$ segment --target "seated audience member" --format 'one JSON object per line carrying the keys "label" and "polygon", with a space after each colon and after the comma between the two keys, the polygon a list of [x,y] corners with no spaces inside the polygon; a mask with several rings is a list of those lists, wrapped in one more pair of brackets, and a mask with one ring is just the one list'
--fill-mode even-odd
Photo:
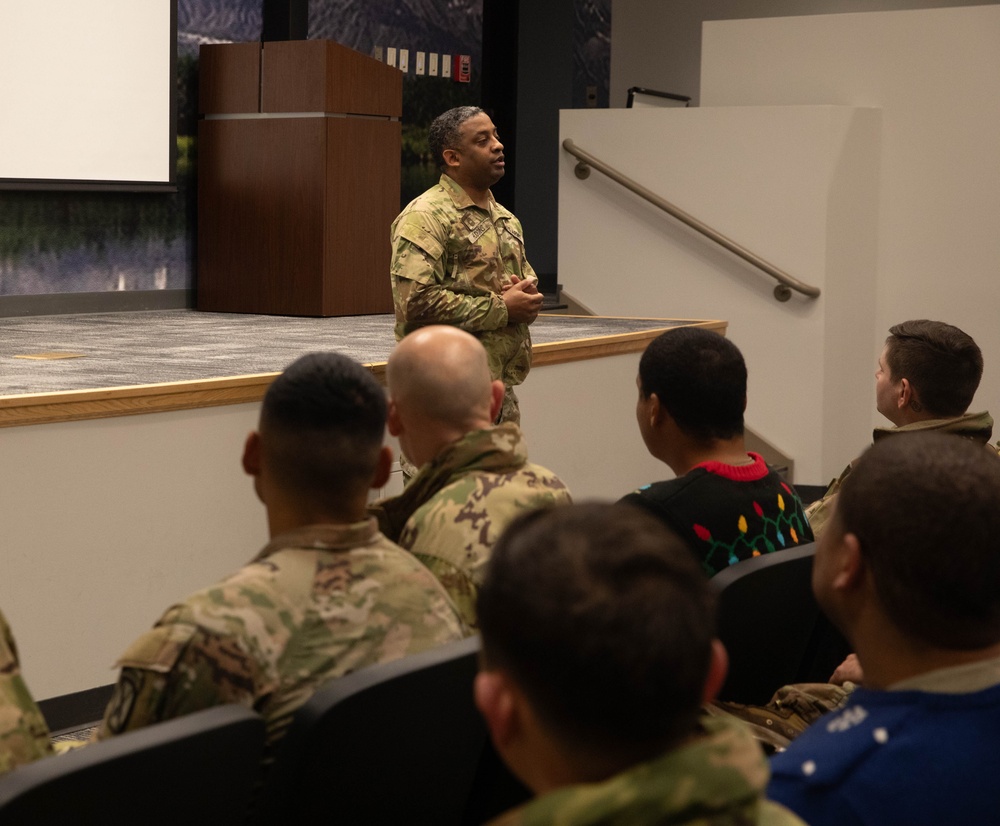
{"label": "seated audience member", "polygon": [[568,489],[551,471],[528,462],[526,443],[518,426],[512,421],[493,426],[505,393],[502,381],[491,379],[486,351],[475,337],[452,326],[429,326],[412,333],[396,345],[387,363],[389,396],[388,431],[399,438],[401,450],[420,469],[401,495],[375,504],[372,509],[386,535],[416,555],[443,583],[468,624],[475,627],[475,597],[493,544],[510,520],[523,511],[571,501]]}
{"label": "seated audience member", "polygon": [[921,433],[906,439],[882,439],[862,456],[843,485],[814,559],[813,587],[821,607],[851,642],[864,673],[864,686],[854,690],[844,708],[821,719],[772,760],[770,794],[814,826],[996,823],[999,800],[994,782],[1000,771],[1000,558],[1000,463],[975,443],[941,433]]}
{"label": "seated audience member", "polygon": [[738,722],[699,716],[699,706],[712,698],[726,676],[726,653],[714,635],[715,600],[706,578],[682,541],[650,515],[627,505],[569,505],[522,516],[512,523],[494,549],[478,599],[482,644],[481,670],[475,681],[475,697],[501,758],[538,797],[494,821],[498,824],[733,824],[799,824],[798,818],[762,797],[769,770],[759,746]]}
{"label": "seated audience member", "polygon": [[813,536],[797,493],[757,454],[747,452],[744,442],[747,370],[741,353],[734,344],[711,330],[682,328],[665,332],[650,343],[641,358],[637,380],[639,392],[636,413],[639,429],[649,452],[669,466],[678,478],[644,486],[620,500],[649,510],[686,541],[709,576],[742,559],[812,541]]}
{"label": "seated audience member", "polygon": [[223,703],[243,703],[265,717],[270,746],[285,732],[294,711],[331,678],[462,638],[466,630],[444,589],[422,565],[383,536],[366,512],[368,490],[385,484],[391,465],[391,451],[383,445],[386,411],[385,392],[367,369],[338,353],[314,353],[294,361],[269,387],[262,404],[259,429],[247,437],[242,461],[267,512],[270,541],[243,569],[168,609],[152,630],[139,637],[120,658],[121,675],[97,736],[102,738]]}
{"label": "seated audience member", "polygon": [[[956,327],[937,321],[911,320],[892,327],[879,358],[876,374],[876,409],[893,423],[893,428],[877,428],[872,435],[875,441],[898,434],[929,432],[945,432],[962,436],[989,447],[993,421],[988,413],[967,413],[979,384],[983,369],[982,354],[972,338]],[[846,694],[835,686],[808,685],[784,687],[770,704],[762,708],[722,704],[744,718],[765,725],[755,725],[755,730],[773,736],[779,728],[786,737],[793,737],[827,707],[846,701]],[[854,466],[852,462],[830,486],[825,496],[805,509],[815,536],[819,539],[825,527],[837,493]],[[838,685],[863,682],[863,673],[856,656],[852,654],[835,671],[829,681]],[[789,700],[807,713],[800,714],[789,708]]]}
{"label": "seated audience member", "polygon": [[[876,428],[873,433],[874,442],[892,435],[931,431],[939,431],[956,434],[988,446],[992,436],[993,420],[988,412],[968,413],[983,372],[983,359],[980,349],[972,338],[956,327],[942,322],[927,320],[911,320],[891,327],[875,371],[877,411],[893,423],[891,428]],[[822,498],[808,507],[806,513],[816,537],[821,535],[827,520],[832,500],[852,468],[852,462],[830,486]]]}
{"label": "seated audience member", "polygon": [[32,698],[21,675],[16,647],[9,627],[4,616],[0,612],[0,775],[18,766],[53,754],[48,727],[39,709]]}

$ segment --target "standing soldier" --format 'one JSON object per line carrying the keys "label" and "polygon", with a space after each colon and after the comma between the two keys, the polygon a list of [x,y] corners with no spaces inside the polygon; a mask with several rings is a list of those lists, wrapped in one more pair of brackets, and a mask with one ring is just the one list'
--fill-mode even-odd
{"label": "standing soldier", "polygon": [[442,173],[439,182],[410,203],[393,223],[391,275],[396,318],[396,340],[421,327],[432,324],[452,324],[477,336],[487,350],[492,377],[504,382],[505,396],[499,420],[520,423],[520,413],[513,387],[523,382],[531,363],[531,343],[528,325],[535,321],[542,304],[536,276],[525,256],[522,228],[516,217],[495,201],[489,188],[505,174],[503,147],[491,118],[478,107],[467,106],[451,109],[436,118],[429,129],[430,150]]}

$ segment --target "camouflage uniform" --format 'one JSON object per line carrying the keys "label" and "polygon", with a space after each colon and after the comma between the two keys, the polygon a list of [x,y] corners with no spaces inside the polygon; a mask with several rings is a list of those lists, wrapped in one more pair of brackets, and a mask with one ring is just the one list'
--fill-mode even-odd
{"label": "camouflage uniform", "polygon": [[40,711],[30,695],[20,673],[17,653],[13,638],[4,616],[0,612],[0,775],[19,765],[53,754],[47,725]]}
{"label": "camouflage uniform", "polygon": [[487,351],[492,377],[503,381],[507,391],[500,420],[519,423],[519,409],[512,388],[524,381],[531,364],[531,341],[527,323],[509,324],[507,310],[502,298],[502,286],[511,283],[510,275],[523,279],[536,277],[525,256],[522,227],[514,215],[491,199],[489,211],[476,206],[462,188],[447,175],[442,175],[438,184],[413,200],[393,222],[391,276],[396,319],[395,333],[397,340],[425,325],[450,323],[478,337]]}
{"label": "camouflage uniform", "polygon": [[800,734],[822,716],[844,706],[855,686],[852,682],[847,682],[842,686],[825,683],[803,683],[787,685],[779,689],[767,704],[760,706],[717,700],[702,707],[704,712],[715,715],[730,715],[744,722],[768,755],[784,749]]}
{"label": "camouflage uniform", "polygon": [[[983,443],[991,452],[998,453],[998,447],[990,444],[994,421],[988,412],[968,413],[954,418],[926,420],[907,425],[888,428],[876,428],[873,432],[873,442],[889,436],[917,432],[942,432],[951,433]],[[820,538],[832,511],[833,501],[841,486],[853,468],[853,461],[831,484],[822,498],[810,504],[805,510],[816,541]]]}
{"label": "camouflage uniform", "polygon": [[123,669],[97,737],[102,738],[223,703],[239,703],[253,708],[266,719],[269,746],[285,732],[293,714],[323,682],[370,665],[394,660],[463,637],[467,632],[441,585],[417,562],[379,533],[374,519],[350,525],[313,525],[275,537],[248,565],[220,583],[195,593],[182,603],[169,608],[152,630],[139,637],[116,663]]}
{"label": "camouflage uniform", "polygon": [[703,718],[704,735],[652,761],[635,766],[603,782],[562,788],[534,800],[492,821],[490,826],[593,826],[617,824],[644,826],[659,824],[704,826],[803,826],[803,822],[788,810],[762,798],[769,774],[767,762],[759,747],[739,723],[718,718]]}
{"label": "camouflage uniform", "polygon": [[475,628],[475,600],[489,554],[500,533],[513,518],[523,511],[571,502],[570,494],[563,482],[545,468],[528,463],[526,447],[520,430],[515,424],[506,423],[492,428],[470,432],[423,466],[401,495],[374,504],[371,511],[378,516],[382,530],[416,555],[443,583],[467,623]]}

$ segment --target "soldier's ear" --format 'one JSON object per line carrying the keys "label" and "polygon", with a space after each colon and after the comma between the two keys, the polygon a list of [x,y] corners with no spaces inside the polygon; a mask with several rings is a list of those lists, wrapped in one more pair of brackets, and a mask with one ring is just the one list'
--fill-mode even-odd
{"label": "soldier's ear", "polygon": [[907,378],[902,378],[899,383],[899,387],[897,395],[897,407],[901,410],[908,407],[919,413],[923,408],[912,385]]}
{"label": "soldier's ear", "polygon": [[506,388],[501,380],[494,380],[491,385],[490,421],[496,422],[501,412],[506,392]]}
{"label": "soldier's ear", "polygon": [[397,437],[403,432],[403,424],[398,409],[394,400],[390,398],[387,413],[387,428],[390,435]]}
{"label": "soldier's ear", "polygon": [[702,704],[707,704],[715,700],[725,681],[728,671],[728,654],[722,642],[715,638],[712,642],[712,649],[709,667],[704,684]]}
{"label": "soldier's ear", "polygon": [[260,475],[261,461],[261,455],[260,434],[256,431],[250,431],[245,442],[242,458],[242,466],[245,472],[250,476],[257,477]]}
{"label": "soldier's ear", "polygon": [[494,744],[501,755],[514,736],[516,729],[516,719],[515,700],[509,680],[504,672],[495,670],[482,670],[477,675],[474,682],[474,700],[485,721]]}
{"label": "soldier's ear", "polygon": [[390,477],[393,456],[392,449],[387,446],[383,446],[380,450],[374,474],[370,486],[372,488],[380,488],[384,487]]}
{"label": "soldier's ear", "polygon": [[455,149],[449,148],[442,151],[442,156],[447,167],[458,167],[460,164],[460,153]]}

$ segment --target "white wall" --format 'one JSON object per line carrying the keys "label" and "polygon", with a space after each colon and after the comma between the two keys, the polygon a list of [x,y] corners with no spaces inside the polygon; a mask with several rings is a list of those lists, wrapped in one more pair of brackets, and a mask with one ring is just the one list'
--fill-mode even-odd
{"label": "white wall", "polygon": [[239,568],[267,539],[265,516],[239,463],[244,437],[256,424],[258,405],[239,406],[0,429],[0,517],[3,528],[3,575],[0,579],[0,604],[12,627],[30,689],[38,700],[114,682],[113,664],[119,654],[173,602]]}
{"label": "white wall", "polygon": [[576,501],[598,499],[615,500],[648,482],[674,477],[670,469],[647,453],[636,423],[635,410],[638,391],[635,382],[640,354],[633,353],[534,369],[518,392],[522,410],[522,427],[527,441],[530,460],[554,471],[567,485]]}
{"label": "white wall", "polygon": [[[245,436],[256,424],[258,404],[98,420],[0,429],[0,515],[4,538],[0,606],[11,623],[30,690],[40,700],[111,683],[117,678],[112,664],[128,644],[151,625],[169,605],[244,565],[267,541],[266,515],[239,463]],[[524,427],[532,460],[556,471],[579,497],[618,498],[644,482],[669,476],[669,471],[646,453],[634,419],[636,354],[537,368],[521,389]]]}
{"label": "white wall", "polygon": [[613,11],[610,97],[611,107],[625,107],[628,87],[640,86],[688,95],[693,98],[692,105],[698,105],[701,86],[700,77],[703,21],[732,20],[799,15],[811,15],[996,4],[997,0],[807,0],[669,0],[614,0]]}
{"label": "white wall", "polygon": [[[878,260],[873,326],[853,324],[838,332],[839,336],[868,336],[869,356],[841,366],[869,374],[889,326],[905,319],[927,317],[954,323],[974,337],[983,350],[987,369],[973,408],[997,410],[1000,390],[1000,327],[996,324],[1000,298],[997,282],[1000,274],[1000,100],[1000,6],[994,6],[706,23],[702,73],[702,105],[715,107],[830,104],[880,107],[883,114],[881,153],[881,200],[878,218]],[[869,409],[872,424],[886,424],[874,411],[871,385],[855,402]]]}
{"label": "white wall", "polygon": [[575,158],[563,151],[560,172],[560,263],[568,291],[599,314],[727,319],[730,337],[743,351],[749,370],[747,425],[795,460],[795,481],[814,484],[829,480],[851,458],[868,421],[868,407],[854,409],[844,401],[870,390],[868,375],[839,369],[846,356],[868,358],[867,336],[850,338],[831,347],[828,328],[849,323],[868,330],[872,323],[880,116],[879,110],[824,106],[563,111],[560,135],[801,280],[824,291],[818,301],[797,296],[782,304],[773,298],[774,281],[596,172],[583,182],[574,176]]}

